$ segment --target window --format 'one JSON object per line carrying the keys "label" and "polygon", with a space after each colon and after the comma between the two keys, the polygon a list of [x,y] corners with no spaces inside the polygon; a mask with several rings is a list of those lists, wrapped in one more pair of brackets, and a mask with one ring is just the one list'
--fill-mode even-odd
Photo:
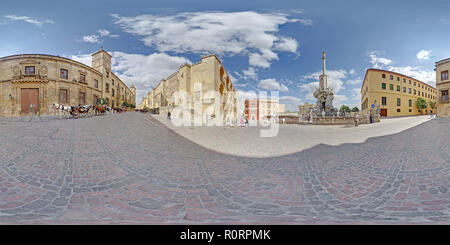
{"label": "window", "polygon": [[397,98],[397,106],[401,106],[401,99],[399,98]]}
{"label": "window", "polygon": [[397,109],[397,112],[401,112],[401,110],[399,109]]}
{"label": "window", "polygon": [[400,85],[397,85],[397,90],[399,93],[401,89]]}
{"label": "window", "polygon": [[386,74],[382,74],[382,78],[386,78]]}
{"label": "window", "polygon": [[409,80],[409,84],[411,84],[411,80]]}
{"label": "window", "polygon": [[94,79],[94,87],[97,88],[98,88],[98,80]]}
{"label": "window", "polygon": [[441,91],[441,102],[449,102],[449,92],[448,90],[445,90]]}
{"label": "window", "polygon": [[406,79],[404,77],[403,82],[406,83]]}
{"label": "window", "polygon": [[411,93],[411,88],[408,88],[408,91],[410,95]]}
{"label": "window", "polygon": [[80,91],[79,94],[79,103],[83,105],[84,104],[86,104],[85,95],[85,93]]}
{"label": "window", "polygon": [[393,75],[390,75],[390,79],[393,80]]}
{"label": "window", "polygon": [[382,83],[382,89],[384,89],[385,91],[386,87],[386,83]]}
{"label": "window", "polygon": [[392,84],[390,84],[390,90],[394,90],[394,85]]}
{"label": "window", "polygon": [[416,82],[414,82],[414,86],[416,86]]}
{"label": "window", "polygon": [[416,95],[416,90],[414,88],[413,94]]}
{"label": "window", "polygon": [[86,78],[84,74],[80,74],[80,81],[78,82],[82,83],[86,83]]}
{"label": "window", "polygon": [[114,89],[111,89],[111,93],[113,97],[115,95],[114,92],[115,92]]}
{"label": "window", "polygon": [[28,75],[34,75],[35,73],[35,67],[33,66],[26,66],[25,69],[25,74]]}
{"label": "window", "polygon": [[397,77],[397,81],[400,81],[400,77]]}
{"label": "window", "polygon": [[106,83],[105,86],[105,90],[108,94],[109,92],[109,83]]}
{"label": "window", "polygon": [[424,92],[422,90],[422,97],[424,97]]}
{"label": "window", "polygon": [[114,86],[114,79],[112,79],[112,86]]}
{"label": "window", "polygon": [[109,75],[109,72],[107,70],[106,72],[106,76],[108,79]]}
{"label": "window", "polygon": [[64,102],[67,103],[68,101],[68,90],[66,89],[60,89],[59,94],[59,100],[60,102]]}
{"label": "window", "polygon": [[412,112],[411,108],[410,110],[409,108],[409,112]]}
{"label": "window", "polygon": [[406,87],[403,87],[403,93],[406,93]]}
{"label": "window", "polygon": [[387,101],[386,97],[382,97],[382,105],[387,105]]}
{"label": "window", "polygon": [[412,107],[412,100],[407,101],[409,102],[409,107]]}
{"label": "window", "polygon": [[68,79],[68,70],[66,69],[60,69],[60,78],[63,79]]}

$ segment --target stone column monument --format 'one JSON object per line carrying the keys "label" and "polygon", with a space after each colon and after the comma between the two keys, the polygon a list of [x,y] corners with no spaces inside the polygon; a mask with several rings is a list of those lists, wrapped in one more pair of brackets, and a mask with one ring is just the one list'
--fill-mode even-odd
{"label": "stone column monument", "polygon": [[334,94],[333,89],[329,87],[328,80],[328,75],[326,75],[326,52],[322,52],[323,68],[323,72],[319,77],[319,88],[314,92],[314,96],[317,100],[316,105],[316,115],[320,116],[322,115],[327,116],[331,116],[335,114],[335,109],[333,105]]}

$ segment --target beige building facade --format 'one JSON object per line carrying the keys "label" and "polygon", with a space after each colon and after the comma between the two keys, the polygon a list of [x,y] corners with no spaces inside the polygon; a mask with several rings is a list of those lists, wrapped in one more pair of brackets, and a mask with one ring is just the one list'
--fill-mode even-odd
{"label": "beige building facade", "polygon": [[[201,58],[201,61],[195,64],[185,64],[167,78],[160,81],[158,85],[148,92],[142,103],[142,107],[150,109],[165,115],[169,112],[174,113],[176,108],[184,107],[189,112],[191,120],[200,116],[203,122],[210,120],[218,120],[235,122],[237,115],[237,93],[223,65],[216,55],[209,55]],[[200,109],[196,112],[194,108]]]}
{"label": "beige building facade", "polygon": [[[430,114],[430,110],[437,111],[431,108],[430,103],[436,101],[436,88],[426,83],[405,75],[389,71],[377,69],[367,69],[361,89],[361,111],[362,115],[366,116],[370,114],[372,104],[375,105],[375,111],[378,107],[381,117],[388,117],[422,115]],[[418,98],[424,99],[427,103],[428,107],[424,109],[418,109],[416,103]]]}
{"label": "beige building facade", "polygon": [[450,102],[449,98],[450,84],[449,74],[450,68],[450,58],[435,62],[436,80],[437,98],[438,96],[437,103],[437,116],[444,117],[450,117]]}
{"label": "beige building facade", "polygon": [[88,104],[93,105],[97,104],[101,98],[108,100],[108,105],[112,107],[119,107],[125,102],[129,104],[135,104],[136,90],[134,86],[129,87],[111,71],[111,57],[104,49],[92,54],[92,67],[73,60],[57,56],[40,54],[30,54],[16,55],[0,58],[0,117],[14,117],[30,115],[55,115],[56,111],[51,107],[55,103],[72,106],[84,105]]}

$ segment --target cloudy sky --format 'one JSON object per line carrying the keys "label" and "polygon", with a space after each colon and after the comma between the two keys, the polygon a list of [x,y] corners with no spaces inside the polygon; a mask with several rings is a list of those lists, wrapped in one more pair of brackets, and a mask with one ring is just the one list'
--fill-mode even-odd
{"label": "cloudy sky", "polygon": [[143,96],[162,79],[175,72],[182,63],[197,63],[204,54],[214,53],[219,56],[241,96],[264,91],[278,90],[281,103],[287,104],[289,110],[296,110],[298,104],[315,101],[312,94],[318,85],[318,77],[321,72],[321,51],[327,51],[327,67],[331,85],[335,91],[335,106],[343,105],[360,106],[360,87],[367,68],[377,68],[390,70],[408,75],[431,84],[435,85],[434,62],[450,57],[450,31],[450,22],[448,1],[367,1],[351,0],[341,1],[287,1],[283,0],[241,1],[230,0],[224,1],[190,1],[188,5],[185,0],[145,1],[44,1],[37,5],[32,1],[15,1],[3,0],[0,4],[0,56],[27,53],[38,53],[58,55],[90,64],[90,55],[102,47],[113,55],[113,70],[128,85],[134,84],[138,90],[137,103],[141,102]]}

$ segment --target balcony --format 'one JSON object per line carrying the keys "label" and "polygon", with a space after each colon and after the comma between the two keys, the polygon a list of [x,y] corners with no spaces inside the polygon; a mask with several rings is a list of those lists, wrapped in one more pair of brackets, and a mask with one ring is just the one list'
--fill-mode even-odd
{"label": "balcony", "polygon": [[443,95],[442,97],[441,95],[440,103],[449,103],[449,96],[447,95]]}

